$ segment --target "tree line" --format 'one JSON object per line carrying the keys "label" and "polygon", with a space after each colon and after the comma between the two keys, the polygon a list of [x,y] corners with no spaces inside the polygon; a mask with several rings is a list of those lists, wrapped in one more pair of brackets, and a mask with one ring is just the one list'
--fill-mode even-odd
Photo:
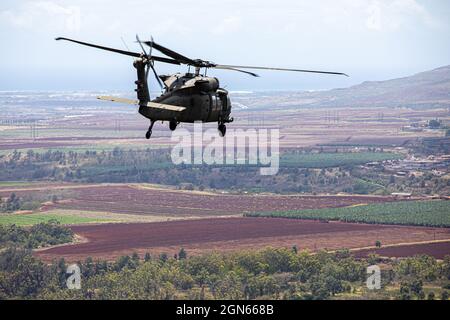
{"label": "tree line", "polygon": [[[117,147],[109,151],[87,151],[83,152],[52,150],[40,153],[32,150],[25,152],[15,151],[7,155],[0,156],[0,180],[6,181],[29,180],[44,180],[93,183],[151,183],[180,186],[187,184],[199,189],[223,189],[237,191],[289,193],[336,193],[341,192],[361,194],[389,194],[393,192],[407,192],[431,194],[446,194],[450,185],[446,179],[434,176],[430,173],[412,177],[396,177],[386,174],[381,166],[368,169],[351,163],[351,159],[357,156],[369,160],[375,155],[384,156],[382,152],[353,153],[345,155],[338,153],[322,153],[291,151],[283,151],[280,171],[274,176],[261,176],[257,167],[248,165],[232,166],[188,165],[174,165],[171,160],[169,149],[150,149],[128,150]],[[334,163],[337,156],[341,157],[334,167],[318,168],[308,167],[318,165],[318,157],[325,157],[328,162]],[[291,165],[284,165],[287,160]]]}
{"label": "tree line", "polygon": [[[67,264],[64,258],[47,265],[34,257],[28,249],[10,248],[0,253],[0,299],[217,299],[331,299],[345,296],[365,298],[428,299],[448,299],[448,292],[450,276],[450,256],[441,262],[429,256],[417,256],[394,262],[390,261],[383,261],[382,277],[382,288],[372,292],[365,288],[367,266],[381,261],[378,257],[372,256],[367,259],[355,259],[346,249],[335,253],[320,252],[316,254],[300,252],[295,248],[289,249],[280,249],[268,248],[258,251],[241,251],[227,254],[211,253],[191,257],[183,250],[173,257],[163,254],[156,256],[146,254],[143,258],[136,254],[121,257],[111,262],[89,258],[78,263],[81,273],[81,290],[71,290],[67,288]],[[431,283],[438,287],[440,291],[425,294],[424,285]],[[395,285],[396,290],[389,290]]]}
{"label": "tree line", "polygon": [[0,248],[11,246],[18,246],[30,249],[71,242],[73,239],[74,234],[69,228],[62,226],[57,220],[50,220],[49,222],[41,223],[28,227],[22,227],[12,224],[4,225],[0,225]]}

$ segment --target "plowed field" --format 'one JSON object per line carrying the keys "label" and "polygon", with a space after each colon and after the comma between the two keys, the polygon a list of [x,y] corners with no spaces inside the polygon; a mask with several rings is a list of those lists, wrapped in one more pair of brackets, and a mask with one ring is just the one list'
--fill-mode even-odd
{"label": "plowed field", "polygon": [[79,188],[70,196],[71,200],[55,206],[61,208],[70,209],[135,214],[150,214],[174,216],[206,216],[239,214],[256,211],[281,211],[349,206],[357,204],[393,201],[393,197],[369,196],[294,196],[272,195],[241,195],[219,194],[173,190],[167,189],[147,188],[136,186],[119,185],[115,186],[98,186]]}
{"label": "plowed field", "polygon": [[300,249],[308,249],[313,250],[324,249],[353,248],[374,245],[376,240],[380,240],[384,244],[390,244],[402,242],[424,241],[434,239],[450,239],[450,230],[429,228],[388,226],[333,222],[327,223],[315,221],[295,220],[272,218],[210,218],[212,219],[185,220],[153,223],[107,224],[75,226],[71,227],[74,232],[83,238],[85,242],[72,245],[67,245],[46,249],[37,253],[42,259],[49,260],[62,256],[70,260],[82,259],[89,256],[111,259],[123,254],[130,254],[135,251],[141,254],[147,251],[152,252],[159,252],[176,253],[182,246],[192,254],[204,252],[209,250],[228,251],[239,249],[253,249],[266,246],[283,246],[288,247],[295,245]]}

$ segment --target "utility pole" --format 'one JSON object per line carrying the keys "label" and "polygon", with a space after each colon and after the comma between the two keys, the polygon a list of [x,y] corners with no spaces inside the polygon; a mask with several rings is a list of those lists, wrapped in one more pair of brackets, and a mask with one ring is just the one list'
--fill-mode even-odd
{"label": "utility pole", "polygon": [[34,120],[32,123],[31,121],[30,128],[30,135],[34,142],[36,140],[37,136],[37,128],[36,123]]}

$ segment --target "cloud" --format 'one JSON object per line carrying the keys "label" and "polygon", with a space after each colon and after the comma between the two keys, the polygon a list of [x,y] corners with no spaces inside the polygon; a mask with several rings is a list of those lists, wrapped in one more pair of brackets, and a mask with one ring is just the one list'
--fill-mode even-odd
{"label": "cloud", "polygon": [[375,0],[369,4],[366,10],[367,13],[366,26],[369,30],[382,31],[394,31],[400,28],[413,25],[418,23],[426,25],[428,27],[434,27],[438,25],[438,21],[434,19],[431,15],[422,5],[418,4],[416,0],[395,0],[391,1],[381,0]]}
{"label": "cloud", "polygon": [[241,28],[241,18],[238,16],[228,16],[223,19],[217,26],[212,29],[212,33],[218,35],[219,35],[236,32],[237,31]]}
{"label": "cloud", "polygon": [[44,29],[55,29],[59,30],[63,29],[72,32],[78,32],[81,28],[81,9],[77,6],[63,6],[54,2],[48,1],[35,1],[24,3],[22,6],[14,10],[5,10],[0,13],[0,21],[3,21],[15,27],[31,29],[35,28]]}
{"label": "cloud", "polygon": [[366,22],[366,25],[368,29],[380,31],[382,27],[381,26],[381,10],[379,5],[375,4],[371,4],[367,9],[368,15]]}
{"label": "cloud", "polygon": [[[139,46],[132,42],[136,33],[146,40],[151,35],[162,44],[191,57],[199,57],[225,63],[248,64],[288,67],[333,69],[347,71],[356,79],[358,73],[370,72],[376,74],[392,75],[399,70],[417,71],[428,67],[448,64],[450,42],[447,38],[450,27],[447,17],[450,10],[449,0],[317,0],[234,0],[220,1],[196,0],[195,5],[185,0],[135,0],[127,1],[95,0],[2,0],[0,6],[0,33],[8,46],[1,53],[0,68],[23,67],[24,62],[32,69],[42,70],[43,66],[55,69],[70,70],[82,80],[88,70],[89,74],[102,75],[105,69],[114,70],[123,77],[134,76],[124,57],[52,41],[54,36],[67,36],[86,41],[120,48],[124,47],[120,37],[124,38],[132,50],[140,50]],[[224,76],[224,82],[249,88],[262,79],[247,79],[236,74],[215,70],[216,75]],[[270,79],[297,81],[301,75],[270,73]],[[166,73],[182,69],[159,63],[158,72]],[[119,76],[111,77],[104,75],[104,84],[117,85]],[[25,48],[34,48],[31,58]],[[316,77],[303,75],[313,82]],[[4,74],[6,84],[10,75]],[[311,82],[311,89],[318,83]]]}
{"label": "cloud", "polygon": [[174,18],[169,18],[163,20],[156,24],[150,29],[152,29],[152,33],[162,36],[167,35],[174,35],[174,34],[182,36],[186,36],[190,34],[192,30],[190,26],[183,21],[178,20]]}

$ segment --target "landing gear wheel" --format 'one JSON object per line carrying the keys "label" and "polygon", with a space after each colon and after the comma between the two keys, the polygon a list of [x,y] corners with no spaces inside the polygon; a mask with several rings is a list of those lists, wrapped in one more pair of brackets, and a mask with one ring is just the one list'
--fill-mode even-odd
{"label": "landing gear wheel", "polygon": [[176,128],[178,123],[175,121],[170,121],[169,125],[169,129],[172,131],[174,131]]}
{"label": "landing gear wheel", "polygon": [[145,137],[147,138],[145,139],[150,139],[152,133],[152,129],[155,122],[154,120],[150,120],[151,122],[147,132],[146,133]]}
{"label": "landing gear wheel", "polygon": [[226,128],[225,124],[219,124],[218,129],[220,133],[220,136],[223,137],[225,136],[226,132]]}

